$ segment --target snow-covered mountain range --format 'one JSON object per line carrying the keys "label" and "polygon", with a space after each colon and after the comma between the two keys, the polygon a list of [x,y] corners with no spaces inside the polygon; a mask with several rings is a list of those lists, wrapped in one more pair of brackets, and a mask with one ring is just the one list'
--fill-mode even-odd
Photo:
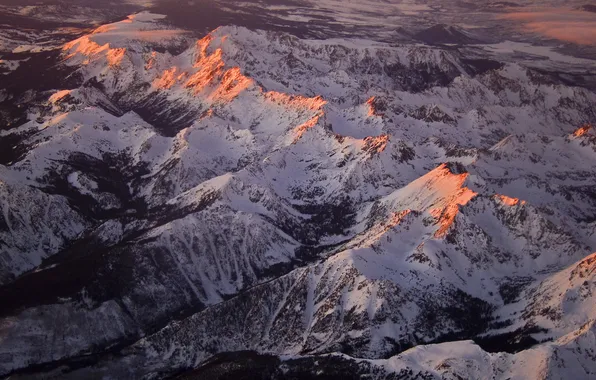
{"label": "snow-covered mountain range", "polygon": [[235,378],[235,374],[260,372],[264,378],[358,378],[365,374],[378,379],[465,379],[590,378],[596,376],[595,304],[596,246],[596,133],[590,124],[596,120],[596,96],[592,82],[596,62],[537,47],[525,56],[515,43],[450,45],[392,44],[353,39],[305,40],[285,33],[224,26],[202,36],[166,23],[163,16],[143,12],[93,30],[59,47],[22,52],[17,66],[4,73],[0,85],[0,140],[6,149],[0,159],[0,374],[26,378]]}

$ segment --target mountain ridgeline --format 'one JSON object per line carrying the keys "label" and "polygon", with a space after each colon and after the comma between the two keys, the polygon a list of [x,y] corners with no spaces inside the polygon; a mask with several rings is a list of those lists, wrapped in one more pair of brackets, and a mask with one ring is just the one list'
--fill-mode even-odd
{"label": "mountain ridgeline", "polygon": [[[202,36],[169,25],[161,15],[143,12],[83,34],[58,48],[18,54],[19,66],[3,74],[0,92],[0,141],[11,148],[0,153],[0,376],[31,379],[158,378],[205,379],[325,379],[371,378],[376,379],[593,378],[596,374],[596,256],[596,133],[590,123],[596,121],[596,93],[557,70],[495,59],[488,47],[451,26],[438,26],[417,37],[433,39],[437,44],[391,44],[349,39],[305,40],[285,33],[224,26]],[[436,40],[433,33],[460,39],[459,43]]]}

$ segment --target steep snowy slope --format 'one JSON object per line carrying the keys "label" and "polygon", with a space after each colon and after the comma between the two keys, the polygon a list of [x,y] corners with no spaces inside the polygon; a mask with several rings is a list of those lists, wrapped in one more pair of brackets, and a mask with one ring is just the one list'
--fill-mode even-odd
{"label": "steep snowy slope", "polygon": [[[7,74],[6,92],[21,115],[0,132],[0,138],[14,148],[0,167],[0,303],[0,374],[88,377],[162,378],[197,367],[214,355],[245,350],[298,357],[306,363],[313,357],[391,374],[413,371],[432,378],[444,374],[477,379],[489,369],[522,377],[517,360],[530,360],[533,351],[508,354],[482,351],[518,351],[548,338],[555,341],[530,348],[553,364],[559,351],[582,362],[587,357],[573,353],[574,347],[593,348],[592,255],[596,248],[595,135],[589,124],[596,119],[596,95],[586,88],[559,80],[558,74],[485,58],[468,59],[457,47],[399,46],[350,40],[305,41],[286,34],[224,26],[202,37],[167,25],[159,14],[141,13],[116,23],[105,25],[47,54],[58,79],[24,89],[16,84],[18,71]],[[382,361],[415,345],[474,338],[481,347],[466,342],[416,347],[396,357]],[[562,365],[557,375],[573,374],[573,365]],[[435,360],[454,361],[443,368]],[[472,361],[478,372],[463,368]]]}
{"label": "steep snowy slope", "polygon": [[470,341],[453,342],[427,346],[419,346],[387,360],[363,360],[340,354],[301,357],[293,356],[277,357],[246,352],[219,355],[194,370],[185,373],[178,378],[185,379],[198,379],[205,378],[222,379],[239,378],[247,373],[258,374],[252,378],[263,379],[311,378],[316,379],[357,379],[361,378],[384,379],[478,379],[482,378],[507,379],[520,379],[539,378],[560,379],[575,378],[588,379],[595,375],[593,343],[594,338],[594,321],[582,326],[577,330],[555,341],[514,355],[503,353],[487,353]]}
{"label": "steep snowy slope", "polygon": [[[589,308],[581,310],[581,318],[577,320],[577,313],[563,314],[560,321],[566,320],[572,328],[553,340],[517,353],[489,352],[471,341],[463,341],[417,346],[390,358],[381,360],[359,359],[343,354],[301,355],[273,355],[279,348],[258,349],[271,354],[257,354],[253,351],[245,351],[257,331],[247,328],[257,315],[273,306],[263,300],[279,298],[285,301],[293,299],[284,290],[298,291],[288,283],[279,288],[260,290],[262,302],[244,299],[229,307],[224,304],[225,312],[219,311],[204,320],[212,324],[245,326],[239,331],[202,329],[195,325],[187,330],[185,321],[175,323],[154,336],[139,342],[129,350],[124,351],[126,359],[122,361],[109,357],[102,365],[67,373],[60,369],[44,374],[52,378],[82,378],[107,375],[125,377],[145,375],[148,379],[174,373],[182,373],[181,378],[190,379],[210,378],[224,379],[256,374],[264,379],[284,379],[296,376],[307,378],[360,378],[365,375],[375,379],[437,379],[452,378],[481,379],[487,376],[502,379],[552,378],[557,379],[575,378],[588,379],[596,374],[594,350],[594,314],[591,291],[594,286],[594,254],[554,275],[546,281],[576,291],[580,281],[581,295],[573,298]],[[216,355],[208,360],[202,361],[210,355],[195,357],[203,349],[211,354],[218,352],[217,344],[226,344],[228,349],[241,351]],[[560,288],[541,286],[543,297],[557,299]],[[292,308],[300,312],[300,303],[273,309],[279,315],[290,314]],[[377,295],[400,294],[394,289],[384,286]],[[296,330],[288,329],[290,335],[266,336],[276,342],[275,338],[290,339]],[[286,316],[285,321],[293,321],[293,328],[300,324],[300,320]],[[319,297],[307,296],[306,302],[316,301]],[[350,298],[340,294],[336,296],[349,303]],[[335,278],[341,287],[347,284],[340,278]],[[318,290],[332,284],[328,284],[308,289]],[[321,278],[314,272],[310,279]],[[296,340],[302,340],[301,334],[296,334]],[[351,328],[359,320],[352,320]],[[188,345],[180,344],[187,341],[192,342]],[[198,322],[198,315],[191,318]],[[193,370],[186,370],[194,366],[198,367]],[[529,318],[527,314],[519,318]],[[274,323],[266,326],[276,327]],[[224,316],[224,320],[216,321]]]}

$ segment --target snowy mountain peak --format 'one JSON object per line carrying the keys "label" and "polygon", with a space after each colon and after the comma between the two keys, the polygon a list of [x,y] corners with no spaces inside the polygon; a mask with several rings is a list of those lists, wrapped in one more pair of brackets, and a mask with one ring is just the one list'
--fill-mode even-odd
{"label": "snowy mountain peak", "polygon": [[504,195],[495,195],[495,198],[499,200],[502,204],[513,207],[514,206],[521,205],[525,205],[526,203],[527,202],[516,198],[512,198]]}
{"label": "snowy mountain peak", "polygon": [[117,66],[121,61],[127,49],[137,49],[143,44],[151,44],[162,45],[170,43],[184,35],[184,31],[170,28],[163,24],[159,23],[165,16],[143,12],[128,17],[126,20],[102,26],[79,38],[64,45],[63,50],[68,53],[67,59],[77,59],[77,62],[86,64],[102,55],[106,57],[110,65]]}
{"label": "snowy mountain peak", "polygon": [[585,125],[579,128],[573,132],[573,136],[577,138],[582,137],[588,135],[593,135],[593,129],[592,125],[588,124]]}

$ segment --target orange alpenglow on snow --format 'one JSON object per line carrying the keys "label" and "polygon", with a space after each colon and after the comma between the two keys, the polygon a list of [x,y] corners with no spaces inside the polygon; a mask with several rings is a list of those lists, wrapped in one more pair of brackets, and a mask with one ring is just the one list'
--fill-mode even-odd
{"label": "orange alpenglow on snow", "polygon": [[[239,94],[254,84],[253,80],[247,76],[243,75],[239,67],[230,68],[226,70],[223,58],[223,52],[221,48],[216,49],[212,54],[208,54],[208,48],[213,38],[211,34],[196,42],[198,54],[193,63],[193,68],[197,69],[194,73],[180,70],[178,67],[172,67],[163,71],[160,75],[156,77],[152,84],[155,89],[169,89],[179,83],[183,83],[184,88],[191,90],[195,96],[207,90],[207,96],[212,100],[217,101],[221,100],[226,101],[230,101],[237,97]],[[155,57],[153,54],[146,67],[151,69]]]}
{"label": "orange alpenglow on snow", "polygon": [[115,49],[109,49],[107,54],[107,58],[108,62],[111,66],[119,66],[126,52],[126,48],[117,48]]}
{"label": "orange alpenglow on snow", "polygon": [[217,82],[220,82],[209,97],[213,100],[220,100],[229,101],[235,98],[243,91],[250,87],[255,81],[243,75],[239,67],[234,67],[224,71],[225,63],[223,59],[223,53],[221,48],[216,49],[212,54],[208,54],[207,50],[213,38],[210,34],[197,42],[197,47],[199,54],[194,63],[194,67],[199,69],[197,72],[191,75],[185,84],[185,88],[191,88],[195,95],[199,93]]}
{"label": "orange alpenglow on snow", "polygon": [[403,210],[399,212],[395,213],[392,214],[386,226],[387,230],[388,229],[398,226],[405,218],[407,216],[411,213],[411,210],[407,209],[409,210]]}
{"label": "orange alpenglow on snow", "polygon": [[[107,33],[111,31],[118,29],[115,25],[111,24],[106,24],[108,25],[103,25],[97,28],[90,33],[92,35],[96,34]],[[126,20],[121,21],[121,22],[126,23],[131,23],[132,21],[130,17]]]}
{"label": "orange alpenglow on snow", "polygon": [[576,277],[586,278],[592,275],[596,270],[596,253],[592,253],[592,254],[584,258],[571,273],[570,280]]}
{"label": "orange alpenglow on snow", "polygon": [[55,93],[51,96],[50,95],[49,101],[52,103],[58,102],[59,101],[72,93],[71,92],[70,90],[62,90]]}
{"label": "orange alpenglow on snow", "polygon": [[516,198],[512,198],[504,195],[496,195],[497,198],[504,204],[508,206],[515,206],[519,204],[524,205],[526,204],[526,202]]}
{"label": "orange alpenglow on snow", "polygon": [[213,35],[209,34],[197,41],[196,45],[200,53],[199,57],[195,60],[195,67],[197,67],[200,61],[206,57],[207,55],[207,50],[209,46],[213,40]]}
{"label": "orange alpenglow on snow", "polygon": [[591,131],[592,127],[590,124],[587,124],[583,126],[574,131],[573,136],[576,137],[581,137],[587,134]]}
{"label": "orange alpenglow on snow", "polygon": [[178,67],[171,67],[170,69],[166,69],[161,75],[161,76],[155,79],[152,84],[154,88],[159,89],[169,89],[174,86],[177,82],[181,82],[187,77],[187,73],[185,72],[178,73]]}
{"label": "orange alpenglow on snow", "polygon": [[234,67],[224,72],[220,84],[210,97],[214,100],[220,100],[229,101],[234,99],[242,92],[248,88],[254,83],[253,80],[243,75],[239,67]]}
{"label": "orange alpenglow on snow", "polygon": [[364,145],[362,149],[371,153],[380,153],[384,151],[389,141],[389,136],[386,134],[378,136],[369,136],[364,139]]}
{"label": "orange alpenglow on snow", "polygon": [[148,59],[146,59],[145,70],[149,70],[152,69],[155,64],[156,56],[157,58],[157,52],[153,51],[150,55]]}
{"label": "orange alpenglow on snow", "polygon": [[294,129],[295,135],[293,142],[295,144],[303,136],[306,131],[314,127],[318,122],[321,116],[322,115],[315,115],[315,116],[304,123],[298,126]]}
{"label": "orange alpenglow on snow", "polygon": [[210,84],[215,81],[216,78],[222,75],[222,72],[225,65],[222,58],[222,53],[221,49],[217,49],[214,53],[208,56],[203,54],[195,63],[194,67],[199,69],[197,72],[190,76],[184,87],[192,89],[195,94],[197,94],[207,87]]}
{"label": "orange alpenglow on snow", "polygon": [[472,190],[466,189],[465,197],[457,203],[447,205],[444,209],[435,209],[430,211],[430,214],[434,217],[438,219],[439,229],[435,233],[435,238],[441,238],[446,236],[449,229],[452,226],[456,216],[459,211],[459,206],[462,206],[469,202],[476,194]]}
{"label": "orange alpenglow on snow", "polygon": [[291,95],[284,93],[273,91],[271,91],[264,93],[266,99],[280,105],[290,106],[296,109],[304,109],[316,111],[321,109],[328,102],[320,96],[310,98],[299,95]]}
{"label": "orange alpenglow on snow", "polygon": [[300,112],[316,112],[310,119],[294,128],[294,132],[295,136],[293,141],[294,145],[304,134],[308,130],[314,127],[319,121],[324,114],[323,106],[328,102],[320,96],[316,96],[311,98],[298,95],[292,95],[275,91],[269,91],[263,93],[265,100],[276,104],[285,108]]}
{"label": "orange alpenglow on snow", "polygon": [[109,44],[101,46],[92,40],[88,37],[82,37],[82,38],[69,42],[64,45],[62,49],[64,51],[68,51],[76,48],[67,58],[67,59],[79,53],[86,56],[90,56],[99,53],[100,51],[109,49]]}
{"label": "orange alpenglow on snow", "polygon": [[368,107],[368,115],[369,117],[376,116],[381,116],[385,115],[383,113],[378,111],[376,104],[377,99],[374,95],[372,97],[368,99],[366,103]]}
{"label": "orange alpenglow on snow", "polygon": [[[88,64],[94,61],[104,62],[101,60],[106,59],[110,67],[119,66],[125,55],[128,41],[157,42],[162,42],[187,33],[187,31],[170,29],[152,29],[153,24],[146,23],[146,21],[152,21],[156,19],[154,15],[146,14],[138,14],[129,16],[127,20],[101,26],[97,28],[90,33],[65,44],[62,49],[67,54],[66,59],[70,59],[74,57],[83,58],[78,62],[74,62],[81,64]],[[155,54],[153,54],[146,64],[147,70],[153,66],[153,61],[150,59],[155,59]]]}
{"label": "orange alpenglow on snow", "polygon": [[205,111],[204,111],[200,117],[200,119],[201,121],[205,119],[210,118],[214,115],[214,111],[211,108]]}
{"label": "orange alpenglow on snow", "polygon": [[126,48],[119,48],[111,49],[109,43],[101,45],[93,41],[88,37],[82,37],[82,38],[72,41],[64,45],[62,49],[64,51],[70,51],[70,53],[65,59],[69,59],[79,54],[89,58],[82,63],[88,64],[91,58],[102,53],[105,53],[108,63],[112,66],[116,66],[120,64],[126,52]]}
{"label": "orange alpenglow on snow", "polygon": [[438,220],[439,229],[435,232],[434,236],[437,238],[441,238],[446,236],[449,229],[452,226],[459,211],[459,206],[465,205],[478,194],[468,188],[463,186],[469,175],[468,173],[454,174],[447,168],[446,164],[443,164],[436,169],[433,172],[444,179],[447,179],[451,187],[458,189],[455,193],[451,194],[444,198],[441,206],[430,210],[430,214]]}

